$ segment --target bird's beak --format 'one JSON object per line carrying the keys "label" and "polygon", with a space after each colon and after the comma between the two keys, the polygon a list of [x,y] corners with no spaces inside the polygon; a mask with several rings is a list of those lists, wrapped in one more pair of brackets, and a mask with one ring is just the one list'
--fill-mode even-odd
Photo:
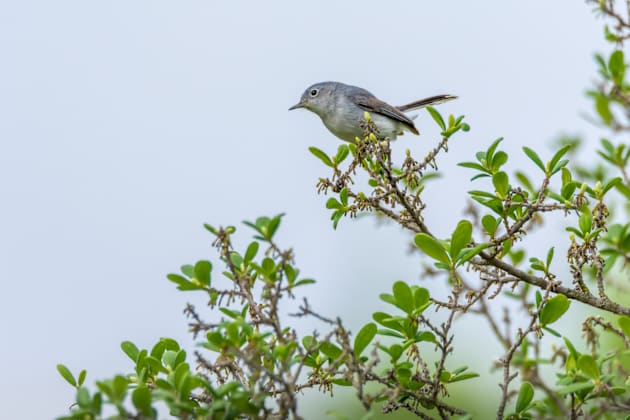
{"label": "bird's beak", "polygon": [[304,103],[302,102],[300,102],[292,106],[288,109],[289,111],[292,110],[300,108],[302,108],[304,107]]}

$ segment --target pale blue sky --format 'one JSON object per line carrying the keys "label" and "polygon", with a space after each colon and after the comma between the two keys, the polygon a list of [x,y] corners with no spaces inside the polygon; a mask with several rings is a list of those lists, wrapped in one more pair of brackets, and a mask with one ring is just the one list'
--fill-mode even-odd
{"label": "pale blue sky", "polygon": [[[364,313],[396,279],[416,281],[419,263],[407,255],[405,237],[394,226],[380,228],[371,220],[345,221],[333,232],[324,198],[315,193],[316,179],[328,173],[306,150],[311,144],[332,152],[338,143],[314,115],[304,111],[287,112],[306,86],[321,80],[336,80],[364,87],[394,105],[440,93],[459,94],[460,99],[439,108],[445,113],[465,114],[473,130],[457,139],[439,167],[448,174],[426,190],[427,220],[440,235],[452,230],[465,204],[463,192],[471,188],[469,171],[455,166],[502,135],[517,164],[527,164],[518,151],[523,144],[542,150],[561,132],[595,133],[579,114],[591,110],[582,92],[595,75],[592,52],[604,49],[600,25],[583,1],[473,2],[331,1],[303,2],[185,1],[20,1],[0,3],[0,196],[0,275],[3,287],[0,299],[0,358],[4,363],[0,391],[4,418],[39,419],[65,414],[74,393],[59,377],[54,366],[62,361],[75,371],[86,367],[89,383],[111,373],[128,371],[130,366],[117,345],[128,338],[146,347],[163,335],[190,343],[181,309],[192,296],[176,293],[164,275],[200,258],[216,259],[202,223],[233,224],[265,214],[287,213],[279,238],[284,246],[293,246],[303,274],[320,281],[308,291],[311,302],[323,312],[348,318],[353,326],[369,320],[371,312]],[[403,136],[396,145],[423,153],[434,145],[436,130],[424,111],[416,122],[423,137]]]}

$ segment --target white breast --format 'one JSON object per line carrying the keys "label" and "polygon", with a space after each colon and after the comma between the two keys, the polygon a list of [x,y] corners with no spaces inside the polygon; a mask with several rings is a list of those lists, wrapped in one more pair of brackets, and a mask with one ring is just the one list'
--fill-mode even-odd
{"label": "white breast", "polygon": [[379,114],[372,114],[371,116],[374,122],[379,129],[379,133],[382,138],[388,137],[392,140],[395,140],[397,136],[404,130],[408,130],[405,125],[397,121]]}
{"label": "white breast", "polygon": [[[354,142],[356,137],[363,138],[363,132],[360,127],[359,120],[363,118],[363,112],[351,112],[346,114],[338,112],[321,119],[325,126],[335,135],[342,140],[350,142]],[[393,141],[404,130],[409,130],[404,124],[379,114],[372,113],[371,116],[379,131],[379,137],[383,138],[388,137]]]}

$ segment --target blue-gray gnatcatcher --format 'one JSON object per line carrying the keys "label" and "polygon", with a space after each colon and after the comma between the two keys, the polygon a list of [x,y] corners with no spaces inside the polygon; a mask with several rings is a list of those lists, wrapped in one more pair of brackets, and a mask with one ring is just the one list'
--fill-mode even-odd
{"label": "blue-gray gnatcatcher", "polygon": [[300,102],[288,109],[306,108],[319,116],[328,130],[341,139],[348,142],[355,142],[355,137],[363,138],[363,132],[359,124],[366,111],[370,113],[372,119],[378,128],[380,137],[395,140],[398,135],[402,135],[405,130],[417,135],[419,134],[412,120],[404,112],[415,110],[430,105],[434,105],[458,98],[451,95],[438,95],[416,101],[402,106],[394,107],[379,99],[365,89],[337,82],[321,82],[308,87],[302,95]]}

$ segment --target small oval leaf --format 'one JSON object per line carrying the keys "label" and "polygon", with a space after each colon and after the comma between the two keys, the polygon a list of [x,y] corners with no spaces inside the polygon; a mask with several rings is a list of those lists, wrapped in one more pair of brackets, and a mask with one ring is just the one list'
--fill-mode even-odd
{"label": "small oval leaf", "polygon": [[586,375],[592,379],[598,380],[600,376],[599,368],[594,358],[590,355],[586,354],[582,354],[579,358],[577,363],[580,370]]}
{"label": "small oval leaf", "polygon": [[626,316],[620,316],[618,320],[618,324],[619,326],[627,337],[630,338],[630,317]]}
{"label": "small oval leaf", "polygon": [[353,349],[356,357],[359,357],[366,347],[368,346],[375,336],[377,332],[377,328],[376,324],[372,323],[368,323],[359,331],[355,339]]}
{"label": "small oval leaf", "polygon": [[552,324],[556,321],[569,309],[570,303],[569,299],[563,295],[556,295],[548,300],[540,312],[539,317],[541,324],[546,325]]}
{"label": "small oval leaf", "polygon": [[439,241],[431,236],[424,233],[418,233],[415,238],[415,243],[425,254],[434,259],[445,264],[450,265],[450,260],[445,248]]}
{"label": "small oval leaf", "polygon": [[60,374],[68,383],[74,387],[76,387],[77,383],[73,375],[69,369],[64,365],[62,364],[57,364],[57,369]]}
{"label": "small oval leaf", "polygon": [[466,220],[461,220],[458,224],[451,237],[450,252],[451,259],[456,259],[462,249],[471,242],[472,236],[472,225],[470,221]]}
{"label": "small oval leaf", "polygon": [[527,147],[523,147],[523,150],[528,157],[544,172],[546,172],[545,167],[542,161],[538,155],[535,151]]}
{"label": "small oval leaf", "polygon": [[412,292],[410,287],[406,283],[401,281],[396,281],[393,286],[393,293],[395,300],[395,305],[404,311],[409,314],[413,311],[414,307],[414,301]]}
{"label": "small oval leaf", "polygon": [[523,382],[520,388],[517,399],[515,409],[516,412],[519,413],[525,410],[528,406],[532,400],[534,396],[534,389],[530,382]]}
{"label": "small oval leaf", "polygon": [[134,390],[132,394],[132,401],[134,406],[145,416],[150,416],[152,411],[151,408],[151,399],[152,395],[150,389],[144,385],[140,385]]}
{"label": "small oval leaf", "polygon": [[315,147],[309,147],[309,151],[315,156],[321,160],[324,164],[330,167],[334,167],[333,163],[330,158],[326,153],[319,149]]}

